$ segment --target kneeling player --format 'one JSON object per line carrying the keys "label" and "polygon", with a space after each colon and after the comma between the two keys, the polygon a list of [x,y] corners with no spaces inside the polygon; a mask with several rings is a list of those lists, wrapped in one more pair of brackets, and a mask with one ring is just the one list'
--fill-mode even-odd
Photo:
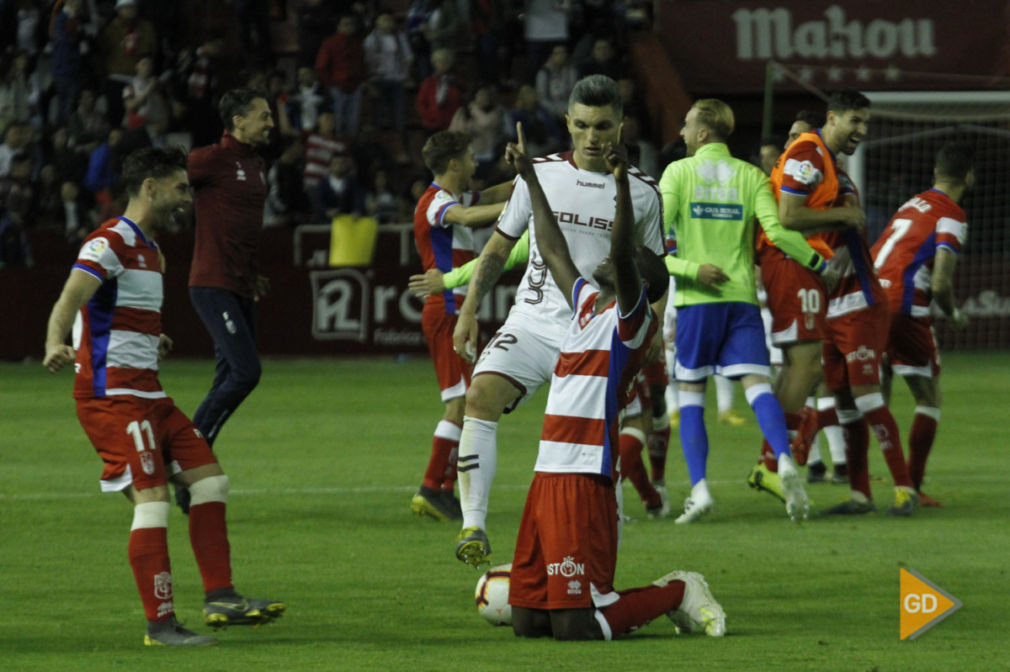
{"label": "kneeling player", "polygon": [[725,616],[700,574],[676,571],[643,588],[617,592],[613,588],[618,538],[618,507],[614,486],[618,412],[644,359],[657,325],[638,272],[645,273],[653,301],[666,292],[666,270],[656,256],[639,247],[637,254],[632,242],[631,199],[624,153],[609,144],[603,150],[618,187],[610,253],[593,274],[600,287],[599,291],[581,278],[530,162],[520,147],[509,145],[508,156],[529,187],[535,222],[535,233],[544,261],[574,311],[553,376],[535,472],[520,526],[512,568],[509,601],[513,608],[513,626],[516,636],[533,637],[550,636],[560,640],[609,639],[627,633],[665,613],[686,630],[700,630],[717,637],[725,631]]}
{"label": "kneeling player", "polygon": [[[158,377],[158,359],[171,348],[171,341],[161,333],[163,257],[152,236],[158,227],[191,203],[185,156],[176,150],[144,149],[128,156],[121,175],[130,198],[124,216],[108,221],[86,239],[48,322],[44,364],[52,373],[73,362],[77,370],[74,391],[79,421],[106,465],[101,478],[102,492],[123,492],[135,505],[128,550],[130,562],[148,621],[145,644],[188,646],[214,644],[216,639],[184,629],[175,618],[166,528],[170,509],[167,482],[170,478],[190,492],[189,534],[205,593],[204,620],[210,627],[266,623],[281,615],[286,606],[281,601],[245,599],[233,589],[225,515],[228,481],[205,439],[162,389]],[[76,316],[75,349],[64,343]]]}

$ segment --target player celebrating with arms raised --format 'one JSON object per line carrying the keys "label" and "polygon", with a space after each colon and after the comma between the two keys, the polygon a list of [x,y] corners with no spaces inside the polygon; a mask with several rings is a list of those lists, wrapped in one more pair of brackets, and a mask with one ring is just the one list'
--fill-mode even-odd
{"label": "player celebrating with arms raised", "polygon": [[578,270],[539,181],[534,165],[516,145],[510,145],[506,152],[528,189],[535,224],[534,231],[540,257],[567,301],[570,319],[552,379],[533,481],[526,501],[511,571],[509,602],[513,607],[513,628],[516,636],[574,640],[611,639],[640,627],[663,613],[688,630],[702,630],[714,637],[725,632],[725,613],[712,596],[701,574],[674,571],[650,586],[618,592],[613,589],[618,540],[618,506],[614,485],[617,448],[618,410],[626,405],[628,393],[649,349],[658,321],[648,302],[659,301],[667,287],[667,272],[656,254],[632,241],[632,203],[627,162],[623,150],[611,142],[601,146],[601,153],[618,187],[609,254],[591,274],[599,289],[592,286]]}
{"label": "player celebrating with arms raised", "polygon": [[[497,451],[496,438],[498,420],[503,412],[514,409],[551,378],[570,316],[566,295],[558,289],[538,250],[535,232],[530,237],[530,260],[506,322],[483,351],[474,369],[472,384],[467,392],[464,422],[459,445],[458,467],[464,527],[457,538],[456,555],[460,560],[475,565],[485,562],[492,551],[485,531],[489,492],[496,468]],[[580,79],[569,98],[568,128],[573,140],[573,151],[532,160],[580,274],[587,278],[608,253],[617,186],[605,163],[604,145],[619,142],[623,105],[618,83],[601,74]],[[532,226],[532,206],[526,182],[518,179],[495,230],[480,256],[464,302],[460,309],[454,337],[455,351],[464,355],[477,344],[477,305],[496,282],[517,239]],[[634,240],[661,255],[663,248],[660,233],[661,205],[654,181],[633,167],[628,169],[632,199]]]}
{"label": "player celebrating with arms raised", "polygon": [[[931,189],[915,196],[899,208],[872,250],[875,266],[888,300],[891,316],[887,353],[892,370],[904,378],[916,401],[915,414],[909,437],[908,473],[924,507],[941,505],[920,492],[927,459],[932,447],[939,420],[941,395],[939,389],[940,355],[933,336],[929,306],[932,299],[947,316],[955,329],[963,329],[968,319],[955,306],[953,291],[953,276],[957,258],[966,236],[966,216],[959,203],[975,182],[972,152],[964,143],[951,142],[944,145],[937,154],[934,170],[935,182]],[[890,378],[884,381],[885,394],[889,394]]]}
{"label": "player celebrating with arms raised", "polygon": [[[106,465],[100,483],[103,492],[123,492],[135,506],[127,552],[148,621],[145,644],[188,646],[212,644],[217,640],[184,629],[175,618],[166,529],[170,510],[167,482],[170,478],[191,494],[189,525],[190,540],[206,593],[204,620],[211,626],[265,623],[280,615],[286,606],[278,601],[244,599],[233,590],[225,514],[228,480],[202,435],[165,394],[158,379],[158,359],[170,349],[172,341],[160,332],[164,260],[152,235],[175,212],[191,203],[185,156],[179,151],[144,149],[127,156],[121,176],[130,199],[123,216],[109,221],[87,237],[49,319],[43,365],[53,372],[76,361],[74,393],[79,421]],[[64,343],[72,325],[76,326],[74,348]]]}

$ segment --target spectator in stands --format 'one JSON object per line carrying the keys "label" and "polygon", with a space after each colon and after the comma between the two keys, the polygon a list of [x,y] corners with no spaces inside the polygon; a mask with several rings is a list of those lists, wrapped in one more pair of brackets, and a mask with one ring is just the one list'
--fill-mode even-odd
{"label": "spectator in stands", "polygon": [[463,38],[466,28],[465,19],[457,0],[427,0],[428,11],[424,31],[428,42],[433,52],[439,49],[456,49]]}
{"label": "spectator in stands", "polygon": [[549,57],[537,74],[536,79],[536,90],[540,104],[550,111],[558,119],[563,119],[568,112],[568,99],[573,88],[578,79],[577,69],[571,64],[567,46],[562,44],[554,47]]}
{"label": "spectator in stands", "polygon": [[508,127],[511,141],[518,141],[515,132],[516,122],[522,122],[527,144],[527,156],[538,156],[562,150],[565,140],[562,128],[553,114],[540,104],[535,88],[529,85],[523,85],[517,93],[514,108],[510,111]]}
{"label": "spectator in stands", "polygon": [[460,107],[453,118],[448,130],[460,131],[469,135],[474,158],[477,162],[477,176],[482,178],[489,172],[492,165],[496,160],[495,149],[507,136],[508,112],[497,100],[497,93],[493,86],[483,86],[475,93],[473,101]]}
{"label": "spectator in stands", "polygon": [[123,141],[124,134],[122,129],[115,127],[108,132],[107,140],[91,152],[87,171],[84,182],[84,187],[91,192],[99,205],[108,204],[112,199],[111,188],[115,183],[118,177],[118,157],[115,150]]}
{"label": "spectator in stands", "polygon": [[107,135],[109,126],[102,113],[97,110],[97,101],[95,91],[89,88],[83,88],[79,94],[76,110],[72,112],[68,121],[70,140],[74,147],[82,151],[89,153],[99,145]]}
{"label": "spectator in stands", "polygon": [[648,116],[644,107],[638,95],[634,80],[630,76],[626,75],[617,81],[621,93],[624,112],[624,117],[635,117],[640,123],[644,123]]}
{"label": "spectator in stands", "polygon": [[615,51],[613,39],[607,36],[600,36],[594,41],[590,59],[581,65],[579,69],[579,79],[594,74],[603,74],[615,80],[627,79],[627,69]]}
{"label": "spectator in stands", "polygon": [[73,110],[81,87],[82,69],[82,59],[81,48],[85,38],[84,24],[87,18],[87,11],[83,0],[68,0],[54,12],[50,30],[52,43],[51,66],[53,86],[57,101],[57,123],[65,124]]}
{"label": "spectator in stands", "polygon": [[384,12],[377,17],[374,29],[364,41],[365,56],[370,82],[375,94],[373,101],[379,127],[392,126],[397,133],[401,144],[398,160],[405,163],[407,142],[406,131],[406,107],[404,86],[409,77],[413,57],[406,34],[397,28],[392,14]]}
{"label": "spectator in stands", "polygon": [[0,207],[11,207],[8,203],[9,199],[13,198],[20,194],[28,193],[29,197],[26,206],[30,209],[34,195],[31,176],[32,162],[31,156],[26,152],[22,151],[14,154],[10,159],[8,172],[0,177]]}
{"label": "spectator in stands", "polygon": [[270,5],[269,0],[234,0],[236,26],[243,55],[245,61],[254,63],[265,64],[272,62],[272,51],[269,20]]}
{"label": "spectator in stands", "polygon": [[13,121],[22,122],[30,122],[37,127],[41,127],[42,123],[39,108],[41,94],[38,75],[33,68],[32,58],[27,51],[16,51],[11,57],[0,60],[0,122],[0,129]]}
{"label": "spectator in stands", "polygon": [[30,159],[32,141],[34,133],[32,128],[27,122],[15,121],[6,126],[3,142],[0,146],[0,178],[6,177],[11,171],[12,160],[15,155],[26,154]]}
{"label": "spectator in stands", "polygon": [[45,227],[54,226],[60,226],[62,222],[62,207],[60,194],[62,185],[58,172],[55,166],[51,164],[45,164],[41,169],[38,180],[34,186],[34,201],[28,214],[28,219],[32,226]]}
{"label": "spectator in stands", "polygon": [[432,53],[431,59],[433,74],[422,82],[419,88],[416,100],[416,108],[420,116],[422,126],[427,136],[441,130],[446,130],[461,104],[462,94],[452,70],[454,59],[454,53],[447,49],[439,49]]}
{"label": "spectator in stands", "polygon": [[118,123],[123,116],[122,90],[135,75],[138,62],[145,57],[154,58],[158,56],[158,44],[154,26],[148,21],[138,17],[137,0],[117,0],[115,5],[116,15],[104,28],[99,35],[98,46],[102,56],[102,64],[105,76],[105,95],[109,122]]}
{"label": "spectator in stands", "polygon": [[308,193],[313,193],[318,182],[327,175],[332,157],[338,153],[347,152],[347,144],[338,139],[335,132],[335,115],[328,110],[319,115],[318,131],[308,134],[305,145],[304,189]]}
{"label": "spectator in stands", "polygon": [[470,13],[471,31],[474,37],[474,51],[477,64],[478,76],[481,83],[498,86],[504,83],[501,73],[501,59],[499,43],[499,36],[507,35],[506,18],[506,3],[498,0],[470,0]]}
{"label": "spectator in stands", "polygon": [[364,192],[356,177],[353,159],[347,153],[339,153],[331,159],[328,177],[319,181],[313,193],[313,221],[320,223],[330,222],[335,217],[342,214],[360,215],[364,213]]}
{"label": "spectator in stands", "polygon": [[415,70],[414,77],[415,81],[422,81],[431,75],[432,71],[431,62],[432,49],[425,32],[430,11],[428,7],[428,0],[415,0],[408,9],[404,29],[414,58],[413,62]]}
{"label": "spectator in stands", "polygon": [[625,116],[622,131],[622,142],[627,148],[629,162],[657,181],[661,176],[660,167],[658,160],[659,154],[658,148],[641,133],[641,126],[638,118],[633,116]]}
{"label": "spectator in stands", "polygon": [[75,249],[93,229],[98,222],[94,212],[86,207],[82,193],[77,183],[70,181],[66,181],[61,184],[60,201],[62,208],[62,227],[67,240]]}
{"label": "spectator in stands", "polygon": [[308,220],[304,216],[307,209],[307,200],[303,186],[303,175],[301,163],[304,155],[304,143],[300,136],[288,136],[282,140],[282,152],[278,160],[273,164],[268,172],[267,179],[269,190],[265,205],[264,226],[272,227],[279,226],[296,226]]}
{"label": "spectator in stands", "polygon": [[318,118],[321,112],[332,109],[332,99],[328,92],[319,81],[314,69],[307,67],[300,67],[297,72],[297,91],[288,99],[287,112],[293,129],[310,132],[318,126]]}
{"label": "spectator in stands", "polygon": [[13,190],[7,194],[5,199],[6,207],[0,215],[0,268],[9,267],[30,267],[34,265],[30,246],[25,231],[26,222],[31,202],[31,186]]}
{"label": "spectator in stands", "polygon": [[324,41],[334,32],[338,18],[336,4],[328,0],[304,0],[298,4],[297,17],[298,63],[299,67],[314,67],[317,56]]}
{"label": "spectator in stands", "polygon": [[216,106],[219,84],[217,73],[223,52],[224,44],[222,38],[213,38],[200,45],[195,49],[184,48],[179,52],[175,65],[170,74],[170,86],[171,96],[181,104],[181,126],[191,135],[191,146],[203,146],[214,143],[221,135],[222,129]]}
{"label": "spectator in stands", "polygon": [[398,222],[400,203],[389,183],[389,172],[385,170],[377,170],[373,177],[372,188],[366,193],[365,202],[365,210],[369,217],[373,217],[380,224],[389,224]]}
{"label": "spectator in stands", "polygon": [[524,36],[527,44],[528,72],[532,77],[540,68],[555,45],[568,43],[570,37],[569,30],[569,13],[571,3],[560,3],[555,0],[527,0],[523,14],[524,20]]}
{"label": "spectator in stands", "polygon": [[54,129],[49,137],[49,147],[45,158],[46,162],[54,166],[61,179],[79,182],[83,180],[87,167],[87,155],[76,148],[70,146],[70,135],[67,128],[62,126]]}
{"label": "spectator in stands", "polygon": [[336,115],[336,131],[339,135],[353,136],[358,130],[362,88],[366,76],[363,41],[357,34],[357,21],[355,16],[348,14],[341,17],[336,34],[324,41],[317,56],[315,66],[320,82],[330,88],[334,103],[333,109]]}
{"label": "spectator in stands", "polygon": [[130,129],[139,129],[145,126],[149,119],[155,118],[164,123],[171,114],[165,97],[160,91],[160,82],[154,74],[154,64],[152,58],[146,57],[139,60],[136,67],[136,74],[123,89],[123,104],[125,111],[123,125]]}

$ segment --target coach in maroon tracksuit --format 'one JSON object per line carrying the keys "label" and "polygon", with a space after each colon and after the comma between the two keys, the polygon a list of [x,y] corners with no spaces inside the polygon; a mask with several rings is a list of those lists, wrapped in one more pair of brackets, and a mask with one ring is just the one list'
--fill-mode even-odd
{"label": "coach in maroon tracksuit", "polygon": [[[235,89],[222,96],[219,108],[226,129],[220,143],[193,150],[188,159],[188,176],[195,193],[196,228],[194,252],[189,279],[191,301],[215,343],[216,372],[211,389],[193,416],[194,423],[212,446],[223,424],[259,382],[261,367],[255,344],[255,300],[269,288],[268,279],[258,274],[257,251],[265,200],[268,193],[265,164],[254,148],[268,143],[270,131],[274,125],[272,115],[264,95],[252,89]],[[188,511],[188,493],[176,493],[182,511]]]}

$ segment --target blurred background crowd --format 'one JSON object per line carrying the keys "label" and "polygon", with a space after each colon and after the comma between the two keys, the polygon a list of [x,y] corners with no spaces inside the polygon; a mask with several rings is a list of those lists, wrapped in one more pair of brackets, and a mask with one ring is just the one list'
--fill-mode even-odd
{"label": "blurred background crowd", "polygon": [[564,116],[569,92],[579,77],[600,72],[618,80],[625,98],[624,139],[636,164],[655,177],[666,160],[640,130],[649,127],[625,58],[629,33],[649,26],[651,1],[643,0],[431,0],[401,1],[283,0],[0,0],[0,266],[33,265],[32,230],[59,231],[73,247],[100,223],[121,213],[125,203],[117,179],[123,157],[144,146],[196,147],[217,142],[223,130],[216,106],[222,92],[241,85],[264,90],[276,118],[272,141],[265,151],[270,189],[263,225],[280,228],[329,221],[338,214],[373,215],[380,223],[411,222],[414,204],[430,179],[420,161],[420,147],[430,133],[449,128],[470,133],[478,165],[474,188],[512,178],[500,161],[505,143],[515,138],[515,122],[522,121],[531,152],[542,154],[569,149]]}

